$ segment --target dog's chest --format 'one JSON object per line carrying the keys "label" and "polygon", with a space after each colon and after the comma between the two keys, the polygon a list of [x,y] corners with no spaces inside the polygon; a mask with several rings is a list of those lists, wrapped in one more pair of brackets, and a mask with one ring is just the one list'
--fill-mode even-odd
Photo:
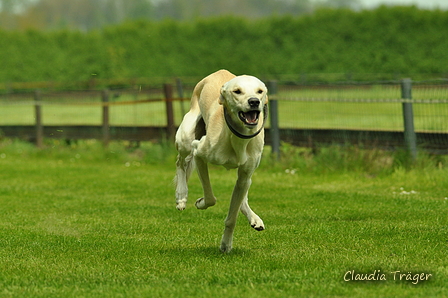
{"label": "dog's chest", "polygon": [[248,155],[245,149],[236,151],[231,147],[223,146],[216,146],[215,148],[208,157],[208,161],[213,164],[221,165],[228,169],[238,168],[239,166],[246,163],[248,159]]}
{"label": "dog's chest", "polygon": [[262,149],[258,150],[249,142],[233,144],[232,142],[225,145],[221,144],[220,145],[216,144],[212,151],[213,153],[209,155],[209,162],[214,164],[221,165],[228,169],[238,168],[239,166],[247,164],[249,162],[256,161],[259,157]]}
{"label": "dog's chest", "polygon": [[239,167],[239,166],[244,164],[247,162],[248,158],[247,154],[243,154],[240,156],[235,155],[230,157],[223,165],[225,168],[229,169],[233,169]]}

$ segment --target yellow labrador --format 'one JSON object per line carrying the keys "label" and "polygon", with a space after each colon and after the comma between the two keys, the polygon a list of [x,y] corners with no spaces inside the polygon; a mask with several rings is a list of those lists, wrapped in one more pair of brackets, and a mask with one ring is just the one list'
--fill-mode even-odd
{"label": "yellow labrador", "polygon": [[206,209],[214,205],[216,201],[210,182],[207,163],[221,165],[227,168],[238,168],[238,177],[233,192],[220,248],[222,252],[229,252],[232,248],[233,234],[239,210],[246,216],[251,226],[258,231],[265,230],[264,224],[260,217],[251,210],[248,203],[248,191],[251,184],[251,177],[259,164],[264,144],[264,125],[267,115],[267,89],[264,83],[252,76],[236,76],[225,70],[220,70],[206,77],[197,84],[193,92],[190,111],[185,115],[176,135],[176,147],[178,151],[176,178],[176,201],[178,210],[184,210],[186,206],[188,191],[187,183],[195,164],[204,192],[204,196],[196,201],[196,209]]}

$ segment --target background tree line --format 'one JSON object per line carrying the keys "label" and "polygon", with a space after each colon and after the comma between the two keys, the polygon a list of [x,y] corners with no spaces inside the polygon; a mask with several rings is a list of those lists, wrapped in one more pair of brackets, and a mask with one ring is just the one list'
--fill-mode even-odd
{"label": "background tree line", "polygon": [[280,15],[286,14],[291,15],[299,15],[310,12],[319,7],[346,7],[357,8],[359,0],[230,0],[91,0],[0,0],[0,27],[8,29],[63,29],[67,28],[72,29],[88,30],[112,24],[117,24],[127,20],[162,20],[167,18],[186,21],[201,17],[213,17],[223,15],[231,15],[249,18],[256,18],[265,17],[273,14]]}
{"label": "background tree line", "polygon": [[354,11],[347,9],[322,9],[299,17],[281,16],[248,20],[240,17],[217,17],[185,22],[167,20],[158,22],[144,21],[131,21],[86,32],[69,30],[49,31],[16,31],[0,30],[0,82],[41,81],[74,81],[87,80],[92,77],[103,78],[127,78],[181,76],[203,76],[221,68],[226,68],[237,74],[247,73],[261,76],[265,75],[315,73],[359,73],[444,74],[448,72],[448,11],[437,11],[421,10],[414,7],[381,7],[374,10]]}

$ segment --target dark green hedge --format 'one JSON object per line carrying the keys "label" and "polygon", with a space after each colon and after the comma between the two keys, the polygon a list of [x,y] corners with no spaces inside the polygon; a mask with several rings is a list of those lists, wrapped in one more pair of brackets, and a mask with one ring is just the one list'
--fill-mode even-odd
{"label": "dark green hedge", "polygon": [[93,76],[99,78],[116,78],[182,76],[202,76],[221,68],[226,68],[238,74],[249,73],[257,75],[270,74],[335,73],[411,73],[427,74],[448,72],[448,11],[437,11],[421,10],[415,7],[384,7],[357,12],[346,10],[320,10],[310,15],[299,17],[274,17],[252,21],[231,17],[198,20],[189,24],[172,21],[154,22],[131,22],[86,33],[70,31],[46,32],[29,31],[25,32],[0,31],[0,82],[41,81],[62,81],[87,80]]}

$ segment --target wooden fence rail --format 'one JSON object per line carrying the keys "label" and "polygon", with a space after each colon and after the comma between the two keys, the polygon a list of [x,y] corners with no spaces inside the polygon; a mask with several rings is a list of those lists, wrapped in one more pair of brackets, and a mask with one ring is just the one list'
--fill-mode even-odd
{"label": "wooden fence rail", "polygon": [[[101,125],[44,125],[42,109],[45,109],[46,102],[42,100],[42,92],[37,89],[34,93],[34,107],[35,125],[0,125],[0,136],[15,137],[35,142],[38,147],[42,147],[44,138],[70,139],[100,139],[106,147],[111,140],[144,141],[166,139],[173,141],[176,129],[175,112],[173,102],[181,100],[182,115],[185,111],[183,104],[183,91],[181,82],[177,81],[176,86],[178,95],[176,99],[172,84],[164,84],[163,89],[163,98],[118,102],[111,101],[114,92],[106,89],[100,92],[96,91],[102,102],[95,102],[83,103],[83,105],[97,105],[102,111]],[[411,91],[413,82],[409,79],[404,79],[402,83],[402,93],[403,131],[387,131],[347,129],[305,129],[283,128],[279,126],[279,116],[277,92],[278,88],[276,81],[267,82],[270,93],[270,124],[266,131],[266,143],[272,146],[272,151],[280,157],[280,141],[287,142],[298,146],[315,147],[321,144],[362,144],[366,147],[378,147],[386,149],[406,148],[415,158],[418,148],[423,148],[433,153],[448,154],[448,134],[441,132],[415,132],[413,122],[412,98]],[[137,104],[150,102],[164,102],[165,115],[166,123],[156,126],[129,126],[111,125],[110,106]],[[76,102],[68,104],[81,104]]]}
{"label": "wooden fence rail", "polygon": [[[102,109],[102,119],[100,127],[88,125],[43,125],[42,100],[41,90],[34,90],[34,104],[35,125],[31,126],[27,125],[15,126],[0,126],[0,131],[4,135],[10,137],[17,137],[31,141],[35,143],[37,147],[42,147],[44,138],[86,139],[90,138],[95,139],[101,139],[104,145],[107,146],[111,140],[124,140],[141,141],[165,138],[173,140],[177,128],[175,125],[174,116],[173,101],[185,99],[181,98],[173,98],[173,85],[165,84],[163,89],[165,98],[141,100],[128,102],[110,102],[111,91],[105,88],[101,93],[101,103],[88,103],[92,105],[100,105]],[[165,126],[155,127],[144,127],[110,126],[110,106],[120,105],[138,104],[161,101],[165,102],[165,109],[167,122]]]}

